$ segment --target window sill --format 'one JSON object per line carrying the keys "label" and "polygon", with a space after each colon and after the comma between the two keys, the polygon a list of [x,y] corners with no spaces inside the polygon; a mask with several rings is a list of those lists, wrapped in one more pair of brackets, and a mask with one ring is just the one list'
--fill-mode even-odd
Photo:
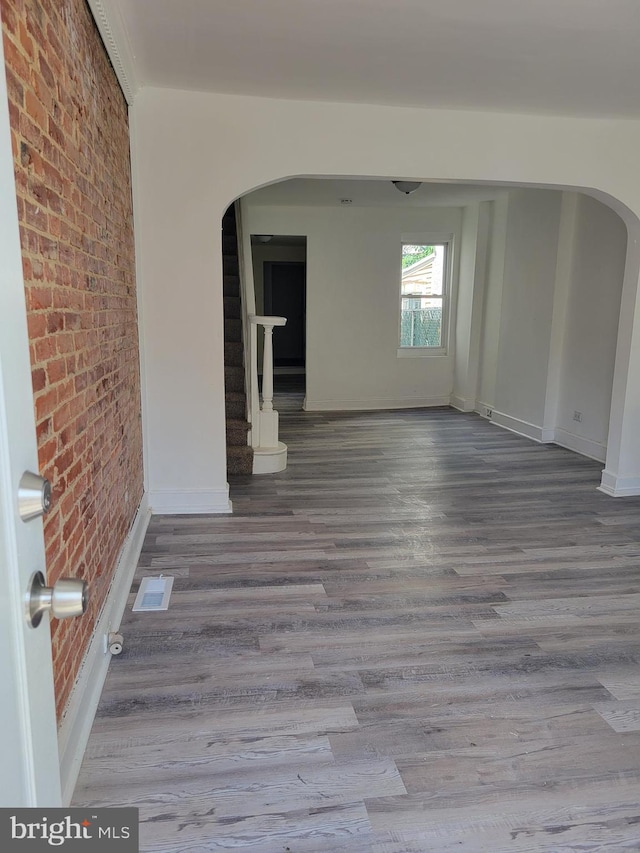
{"label": "window sill", "polygon": [[447,356],[447,349],[444,347],[401,347],[397,349],[397,358],[423,358],[442,357]]}

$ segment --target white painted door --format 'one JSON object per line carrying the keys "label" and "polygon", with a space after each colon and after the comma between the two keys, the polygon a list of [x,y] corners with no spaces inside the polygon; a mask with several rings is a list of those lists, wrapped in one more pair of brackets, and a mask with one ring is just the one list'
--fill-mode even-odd
{"label": "white painted door", "polygon": [[22,523],[17,512],[18,483],[25,469],[37,472],[37,455],[24,294],[2,43],[0,38],[0,757],[0,806],[61,806],[60,784],[49,624],[47,615],[36,630],[29,627],[25,618],[25,598],[30,578],[34,571],[46,572],[41,519]]}

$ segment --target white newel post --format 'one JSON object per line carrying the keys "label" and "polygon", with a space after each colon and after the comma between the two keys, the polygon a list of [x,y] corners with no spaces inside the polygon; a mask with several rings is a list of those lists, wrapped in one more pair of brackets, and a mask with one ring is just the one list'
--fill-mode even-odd
{"label": "white newel post", "polygon": [[264,412],[273,410],[273,326],[265,323],[264,328],[263,374],[262,393],[263,404],[262,408]]}
{"label": "white newel post", "polygon": [[[273,329],[277,326],[284,326],[287,318],[274,316],[258,316],[254,315],[250,318],[253,326],[262,325],[264,329],[264,339],[262,385],[262,400],[259,415],[258,443],[254,447],[254,473],[272,473],[283,470],[286,466],[287,456],[287,447],[278,439],[278,413],[273,407]],[[257,363],[257,351],[254,355]]]}

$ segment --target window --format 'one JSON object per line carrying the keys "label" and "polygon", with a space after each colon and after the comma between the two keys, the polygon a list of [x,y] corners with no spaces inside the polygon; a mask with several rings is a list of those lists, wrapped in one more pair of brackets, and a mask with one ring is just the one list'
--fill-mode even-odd
{"label": "window", "polygon": [[448,243],[430,244],[402,243],[400,334],[400,348],[399,355],[407,354],[406,351],[428,351],[423,354],[443,354],[446,350],[447,283],[447,257]]}

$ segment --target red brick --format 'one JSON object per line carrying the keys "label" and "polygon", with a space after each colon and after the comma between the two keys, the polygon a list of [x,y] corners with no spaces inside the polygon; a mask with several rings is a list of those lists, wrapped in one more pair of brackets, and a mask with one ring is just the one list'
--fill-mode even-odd
{"label": "red brick", "polygon": [[68,569],[69,560],[92,581],[93,597],[88,615],[74,625],[52,622],[57,713],[62,714],[114,572],[116,561],[142,493],[142,479],[137,327],[127,107],[84,0],[65,0],[63,15],[56,0],[0,0],[2,5],[12,145],[23,255],[40,469],[53,481],[54,507],[44,521],[47,567],[52,580]]}
{"label": "red brick", "polygon": [[44,368],[39,368],[32,371],[32,384],[34,393],[42,390],[46,387],[47,381],[47,377]]}
{"label": "red brick", "polygon": [[24,106],[28,115],[34,120],[39,127],[43,129],[46,128],[48,118],[46,110],[40,101],[33,92],[27,90],[24,94]]}
{"label": "red brick", "polygon": [[[43,133],[36,123],[24,112],[20,112],[18,118],[16,129],[26,140],[38,150],[43,146]],[[13,125],[13,117],[12,119],[12,127]]]}
{"label": "red brick", "polygon": [[42,281],[45,277],[44,273],[45,269],[44,265],[40,259],[31,258],[31,277],[33,281]]}
{"label": "red brick", "polygon": [[43,339],[35,341],[33,347],[33,363],[35,364],[45,362],[57,353],[56,339],[52,337],[48,337]]}
{"label": "red brick", "polygon": [[57,402],[57,390],[52,389],[45,391],[45,392],[35,400],[35,404],[36,418],[39,420],[44,417],[49,416],[55,409]]}
{"label": "red brick", "polygon": [[47,227],[47,216],[41,205],[25,201],[25,218],[26,224],[30,225],[39,230],[46,231]]}
{"label": "red brick", "polygon": [[11,68],[7,64],[6,71],[6,76],[8,92],[8,96],[11,102],[18,107],[22,107],[24,96],[24,88],[18,77],[12,72]]}
{"label": "red brick", "polygon": [[64,358],[60,358],[47,364],[46,374],[49,385],[60,381],[66,377],[66,363]]}
{"label": "red brick", "polygon": [[47,315],[31,313],[27,317],[29,337],[32,341],[42,337],[46,334],[47,328]]}
{"label": "red brick", "polygon": [[[50,288],[42,287],[29,287],[27,290],[27,296],[28,306],[30,310],[35,311],[43,309],[50,308],[52,304],[52,292]],[[25,272],[25,278],[27,277]]]}
{"label": "red brick", "polygon": [[38,451],[38,455],[39,467],[43,470],[47,468],[47,467],[55,458],[57,450],[57,441],[53,439],[41,446]]}
{"label": "red brick", "polygon": [[[26,58],[14,42],[8,38],[4,38],[3,45],[6,65],[12,70],[18,78],[26,82],[29,78],[29,66]],[[3,12],[3,30],[6,25],[4,18],[4,9]]]}

